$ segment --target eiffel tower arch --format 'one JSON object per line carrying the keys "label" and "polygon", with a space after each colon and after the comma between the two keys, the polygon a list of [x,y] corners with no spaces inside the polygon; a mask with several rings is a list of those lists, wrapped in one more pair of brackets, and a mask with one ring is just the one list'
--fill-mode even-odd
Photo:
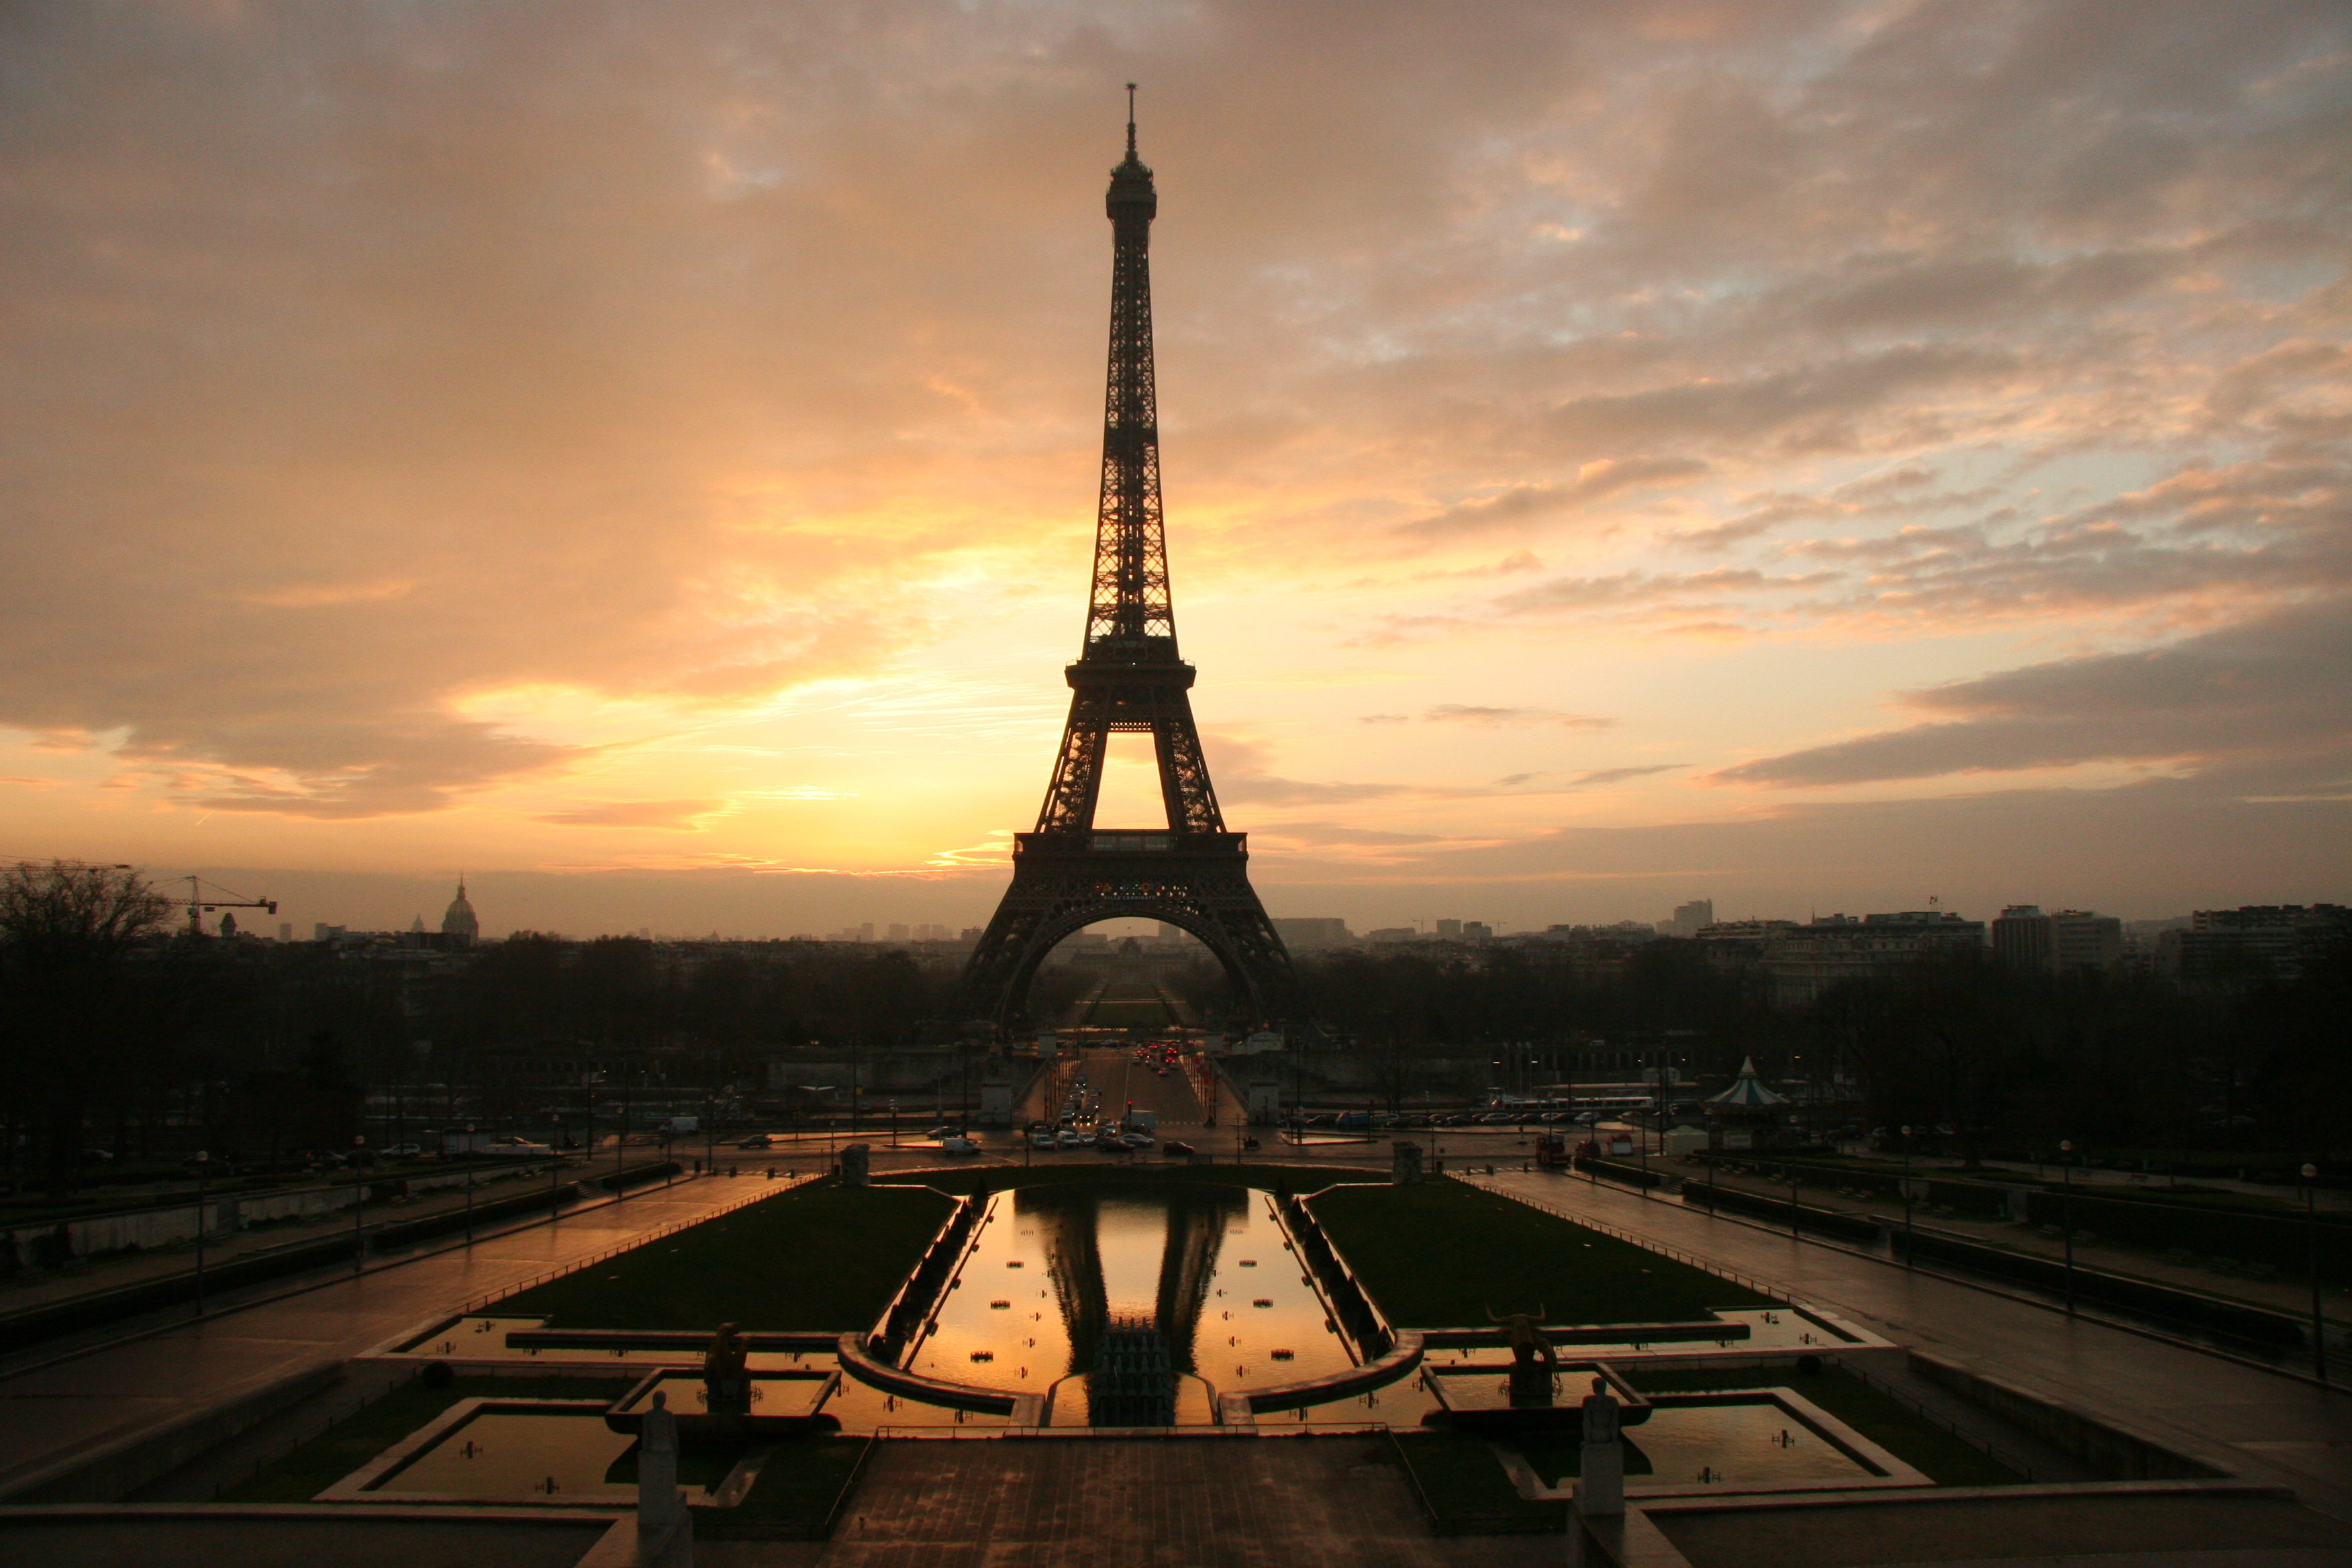
{"label": "eiffel tower arch", "polygon": [[[1065,669],[1073,700],[1060,750],[1034,830],[1014,836],[1013,880],[966,967],[961,1016],[985,1016],[1002,1029],[1021,1021],[1035,971],[1054,946],[1087,925],[1118,917],[1150,918],[1182,929],[1210,948],[1255,1018],[1278,1013],[1293,976],[1289,957],[1247,879],[1246,836],[1225,829],[1190,704],[1195,669],[1179,655],[1162,520],[1148,261],[1149,234],[1158,204],[1151,171],[1137,157],[1131,83],[1126,159],[1113,170],[1106,206],[1114,229],[1114,276],[1097,538],[1086,635],[1079,658]],[[1095,819],[1108,736],[1117,731],[1153,735],[1165,824],[1130,828],[1097,828]]]}

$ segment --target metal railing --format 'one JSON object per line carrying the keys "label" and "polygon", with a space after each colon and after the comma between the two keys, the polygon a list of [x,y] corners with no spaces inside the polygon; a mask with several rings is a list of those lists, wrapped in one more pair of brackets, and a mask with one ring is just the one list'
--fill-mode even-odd
{"label": "metal railing", "polygon": [[1458,1176],[1464,1183],[1538,1209],[1575,1224],[1612,1237],[1759,1293],[1791,1301],[1795,1295],[1787,1285],[1759,1279],[1705,1258],[1542,1199],[1492,1184],[1487,1179]]}

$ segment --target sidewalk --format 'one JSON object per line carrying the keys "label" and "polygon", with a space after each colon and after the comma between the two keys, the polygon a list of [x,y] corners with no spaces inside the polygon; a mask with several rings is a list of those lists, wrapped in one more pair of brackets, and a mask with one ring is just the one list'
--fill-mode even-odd
{"label": "sidewalk", "polygon": [[2313,1508],[2352,1521],[2352,1391],[2326,1389],[2015,1298],[1687,1207],[1676,1201],[1647,1199],[1627,1189],[1556,1174],[1511,1173],[1477,1180],[1476,1184],[1601,1222],[1762,1280],[1793,1299],[1822,1306],[1899,1343],[1964,1364],[2038,1395],[2089,1413],[2247,1479],[2292,1488]]}
{"label": "sidewalk", "polygon": [[782,1191],[782,1184],[706,1178],[645,1189],[629,1199],[320,1286],[0,1379],[0,1489],[54,1464],[268,1385],[305,1368],[345,1361],[478,1295],[514,1285],[676,1222],[697,1218],[759,1192]]}
{"label": "sidewalk", "polygon": [[[196,1247],[193,1240],[75,1261],[62,1268],[31,1272],[0,1282],[0,1316],[165,1277],[194,1273]],[[250,1229],[207,1235],[204,1250],[207,1269],[260,1252],[352,1234],[353,1217],[347,1207],[318,1215],[289,1218]],[[417,1198],[367,1205],[364,1217],[371,1232],[379,1225],[463,1211],[468,1200],[465,1188],[437,1189]],[[542,1168],[520,1176],[498,1172],[499,1179],[478,1183],[472,1194],[476,1204],[484,1205],[520,1195],[549,1182],[547,1173]],[[584,1180],[598,1173],[575,1164],[565,1168],[562,1181]]]}
{"label": "sidewalk", "polygon": [[[2265,1308],[2307,1321],[2311,1309],[2309,1280],[2285,1276],[2267,1279],[2224,1273],[2202,1265],[2182,1262],[2151,1249],[2107,1241],[2077,1239],[2074,1254],[2076,1265]],[[1914,1225],[1959,1236],[1975,1242],[2055,1261],[2064,1258],[2064,1241],[2025,1222],[1985,1219],[1936,1211],[1924,1203],[1914,1205]],[[1857,1199],[1821,1184],[1808,1183],[1800,1191],[1806,1205],[1866,1216],[1892,1229],[1901,1229],[1905,1214],[1900,1200],[1874,1194]],[[1717,1172],[1717,1185],[1785,1202],[1790,1190],[1786,1183]],[[2323,1293],[2326,1314],[2331,1323],[2352,1324],[2352,1288],[2333,1285]],[[1659,1159],[1655,1168],[1671,1175],[1678,1173],[1704,1186],[1705,1165]]]}

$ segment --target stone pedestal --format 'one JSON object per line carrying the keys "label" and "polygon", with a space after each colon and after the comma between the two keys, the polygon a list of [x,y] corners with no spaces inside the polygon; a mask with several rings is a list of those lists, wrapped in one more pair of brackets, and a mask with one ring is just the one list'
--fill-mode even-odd
{"label": "stone pedestal", "polygon": [[870,1185],[870,1147],[863,1142],[845,1145],[840,1152],[839,1167],[842,1184],[848,1187],[865,1187]]}
{"label": "stone pedestal", "polygon": [[1413,1184],[1423,1180],[1423,1152],[1416,1142],[1398,1141],[1392,1144],[1391,1184]]}
{"label": "stone pedestal", "polygon": [[678,1444],[676,1416],[666,1408],[666,1395],[657,1392],[643,1423],[638,1453],[638,1500],[636,1512],[636,1562],[640,1568],[693,1568],[691,1511],[677,1481]]}
{"label": "stone pedestal", "polygon": [[1591,1392],[1582,1402],[1583,1426],[1580,1479],[1575,1494],[1576,1511],[1590,1518],[1623,1515],[1623,1457],[1620,1426],[1620,1402],[1608,1393],[1602,1379],[1594,1378]]}

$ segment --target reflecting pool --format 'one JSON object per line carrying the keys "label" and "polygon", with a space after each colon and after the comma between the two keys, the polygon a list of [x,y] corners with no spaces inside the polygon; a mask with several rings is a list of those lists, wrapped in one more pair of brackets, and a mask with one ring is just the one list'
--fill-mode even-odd
{"label": "reflecting pool", "polygon": [[1344,1371],[1357,1361],[1274,1216],[1268,1193],[1234,1187],[1106,1184],[1024,1187],[992,1196],[974,1244],[902,1365],[925,1376],[1019,1393],[1052,1393],[1047,1419],[1053,1425],[1087,1425],[1091,1374],[1110,1324],[1146,1324],[1165,1342],[1174,1424],[1213,1424],[1217,1396]]}

